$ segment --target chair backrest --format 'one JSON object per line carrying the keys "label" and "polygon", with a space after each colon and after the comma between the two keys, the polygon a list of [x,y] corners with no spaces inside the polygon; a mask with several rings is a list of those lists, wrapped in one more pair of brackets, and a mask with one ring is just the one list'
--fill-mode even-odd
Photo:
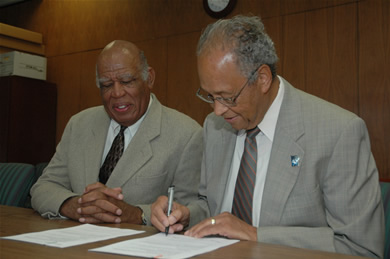
{"label": "chair backrest", "polygon": [[35,165],[35,170],[36,180],[42,175],[43,171],[47,166],[48,164],[48,162],[42,162]]}
{"label": "chair backrest", "polygon": [[[35,176],[33,182],[31,186],[35,183],[42,174],[44,169],[45,169],[48,164],[48,162],[43,162],[35,165]],[[31,201],[31,196],[29,192],[24,206],[24,207],[28,208],[32,208]]]}
{"label": "chair backrest", "polygon": [[384,207],[385,215],[385,245],[384,258],[390,258],[390,182],[386,182],[382,181],[381,183],[380,181],[382,195],[382,199]]}
{"label": "chair backrest", "polygon": [[13,206],[24,207],[31,187],[33,183],[36,179],[35,172],[35,168],[32,164],[16,163],[0,163],[0,205],[6,205]]}

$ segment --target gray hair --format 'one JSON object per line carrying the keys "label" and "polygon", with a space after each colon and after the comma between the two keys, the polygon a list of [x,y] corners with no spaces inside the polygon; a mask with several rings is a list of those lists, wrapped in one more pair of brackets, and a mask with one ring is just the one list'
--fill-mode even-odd
{"label": "gray hair", "polygon": [[149,76],[149,70],[148,72],[149,67],[148,63],[143,51],[140,51],[139,55],[141,67],[141,76],[143,80],[143,81],[147,81]]}
{"label": "gray hair", "polygon": [[[141,77],[143,81],[147,81],[149,76],[149,70],[148,72],[149,67],[148,63],[143,51],[140,51],[139,53],[140,65],[141,73]],[[96,63],[95,70],[95,78],[97,87],[100,88],[98,71],[97,66],[97,64]]]}
{"label": "gray hair", "polygon": [[[230,19],[221,19],[212,24],[208,25],[200,37],[197,48],[197,56],[200,56],[205,49],[215,48],[218,47],[222,49],[226,48],[231,49],[237,58],[237,64],[242,74],[248,78],[250,77],[252,72],[261,65],[265,64],[269,66],[274,79],[276,76],[276,64],[278,60],[273,41],[272,40],[265,31],[264,25],[259,17],[238,15]],[[253,83],[257,76],[250,79]]]}

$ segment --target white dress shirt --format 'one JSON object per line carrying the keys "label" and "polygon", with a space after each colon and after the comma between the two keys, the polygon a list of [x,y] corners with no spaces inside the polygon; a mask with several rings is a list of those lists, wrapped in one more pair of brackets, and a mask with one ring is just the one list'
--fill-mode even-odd
{"label": "white dress shirt", "polygon": [[[107,155],[115,138],[119,132],[120,130],[120,126],[122,126],[115,121],[115,120],[111,119],[110,125],[108,131],[106,139],[105,147],[103,153],[102,161],[101,162],[101,166],[102,166]],[[143,116],[134,124],[125,129],[124,134],[125,139],[124,146],[124,152],[128,146],[134,136],[138,130],[140,125],[146,116],[148,112],[153,101],[152,95],[151,95],[147,110]]]}
{"label": "white dress shirt", "polygon": [[[266,113],[263,119],[258,126],[261,131],[256,137],[257,147],[258,152],[257,155],[257,168],[256,179],[253,196],[252,217],[252,226],[258,226],[260,219],[261,205],[263,192],[271,151],[277,121],[284,94],[284,85],[281,79],[280,81],[278,93],[275,99]],[[244,149],[244,145],[246,136],[246,130],[240,130],[238,133],[234,152],[232,164],[230,169],[228,181],[225,190],[224,198],[222,203],[221,212],[231,212],[236,181]]]}

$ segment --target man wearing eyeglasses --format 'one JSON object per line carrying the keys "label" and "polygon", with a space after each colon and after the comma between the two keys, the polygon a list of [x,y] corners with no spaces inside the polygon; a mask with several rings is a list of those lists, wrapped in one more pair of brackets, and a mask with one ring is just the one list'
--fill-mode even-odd
{"label": "man wearing eyeglasses", "polygon": [[[166,197],[160,197],[152,206],[152,224],[162,231],[170,225],[170,234],[190,226],[185,235],[196,237],[215,235],[236,239],[257,241],[318,250],[373,257],[383,257],[384,237],[384,222],[377,168],[371,152],[367,129],[362,119],[344,109],[296,89],[276,73],[277,56],[272,41],[265,32],[263,24],[258,17],[237,16],[228,20],[220,20],[206,28],[198,42],[197,57],[198,71],[201,87],[196,93],[199,98],[211,104],[215,112],[206,118],[204,125],[204,149],[199,197],[187,206],[175,203],[169,218],[164,215],[167,206]],[[210,216],[199,222],[199,211],[208,211]]]}
{"label": "man wearing eyeglasses", "polygon": [[161,195],[166,194],[169,186],[175,185],[175,200],[185,204],[197,197],[197,191],[199,183],[202,148],[202,130],[199,124],[188,116],[162,105],[151,91],[154,84],[155,72],[148,64],[143,52],[131,42],[117,40],[108,44],[99,55],[96,67],[96,82],[103,102],[102,106],[93,107],[82,111],[71,118],[66,128],[53,158],[35,185],[31,189],[33,207],[43,216],[49,218],[65,217],[84,223],[121,223],[150,224],[150,205]]}

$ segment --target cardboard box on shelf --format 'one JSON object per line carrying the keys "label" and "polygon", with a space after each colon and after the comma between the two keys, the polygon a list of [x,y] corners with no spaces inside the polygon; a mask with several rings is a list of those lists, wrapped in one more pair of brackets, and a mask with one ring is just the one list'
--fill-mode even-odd
{"label": "cardboard box on shelf", "polygon": [[45,57],[29,54],[17,51],[13,51],[9,52],[0,54],[0,76],[8,76],[15,75],[25,77],[33,78],[35,79],[46,80],[46,69],[47,61]]}

